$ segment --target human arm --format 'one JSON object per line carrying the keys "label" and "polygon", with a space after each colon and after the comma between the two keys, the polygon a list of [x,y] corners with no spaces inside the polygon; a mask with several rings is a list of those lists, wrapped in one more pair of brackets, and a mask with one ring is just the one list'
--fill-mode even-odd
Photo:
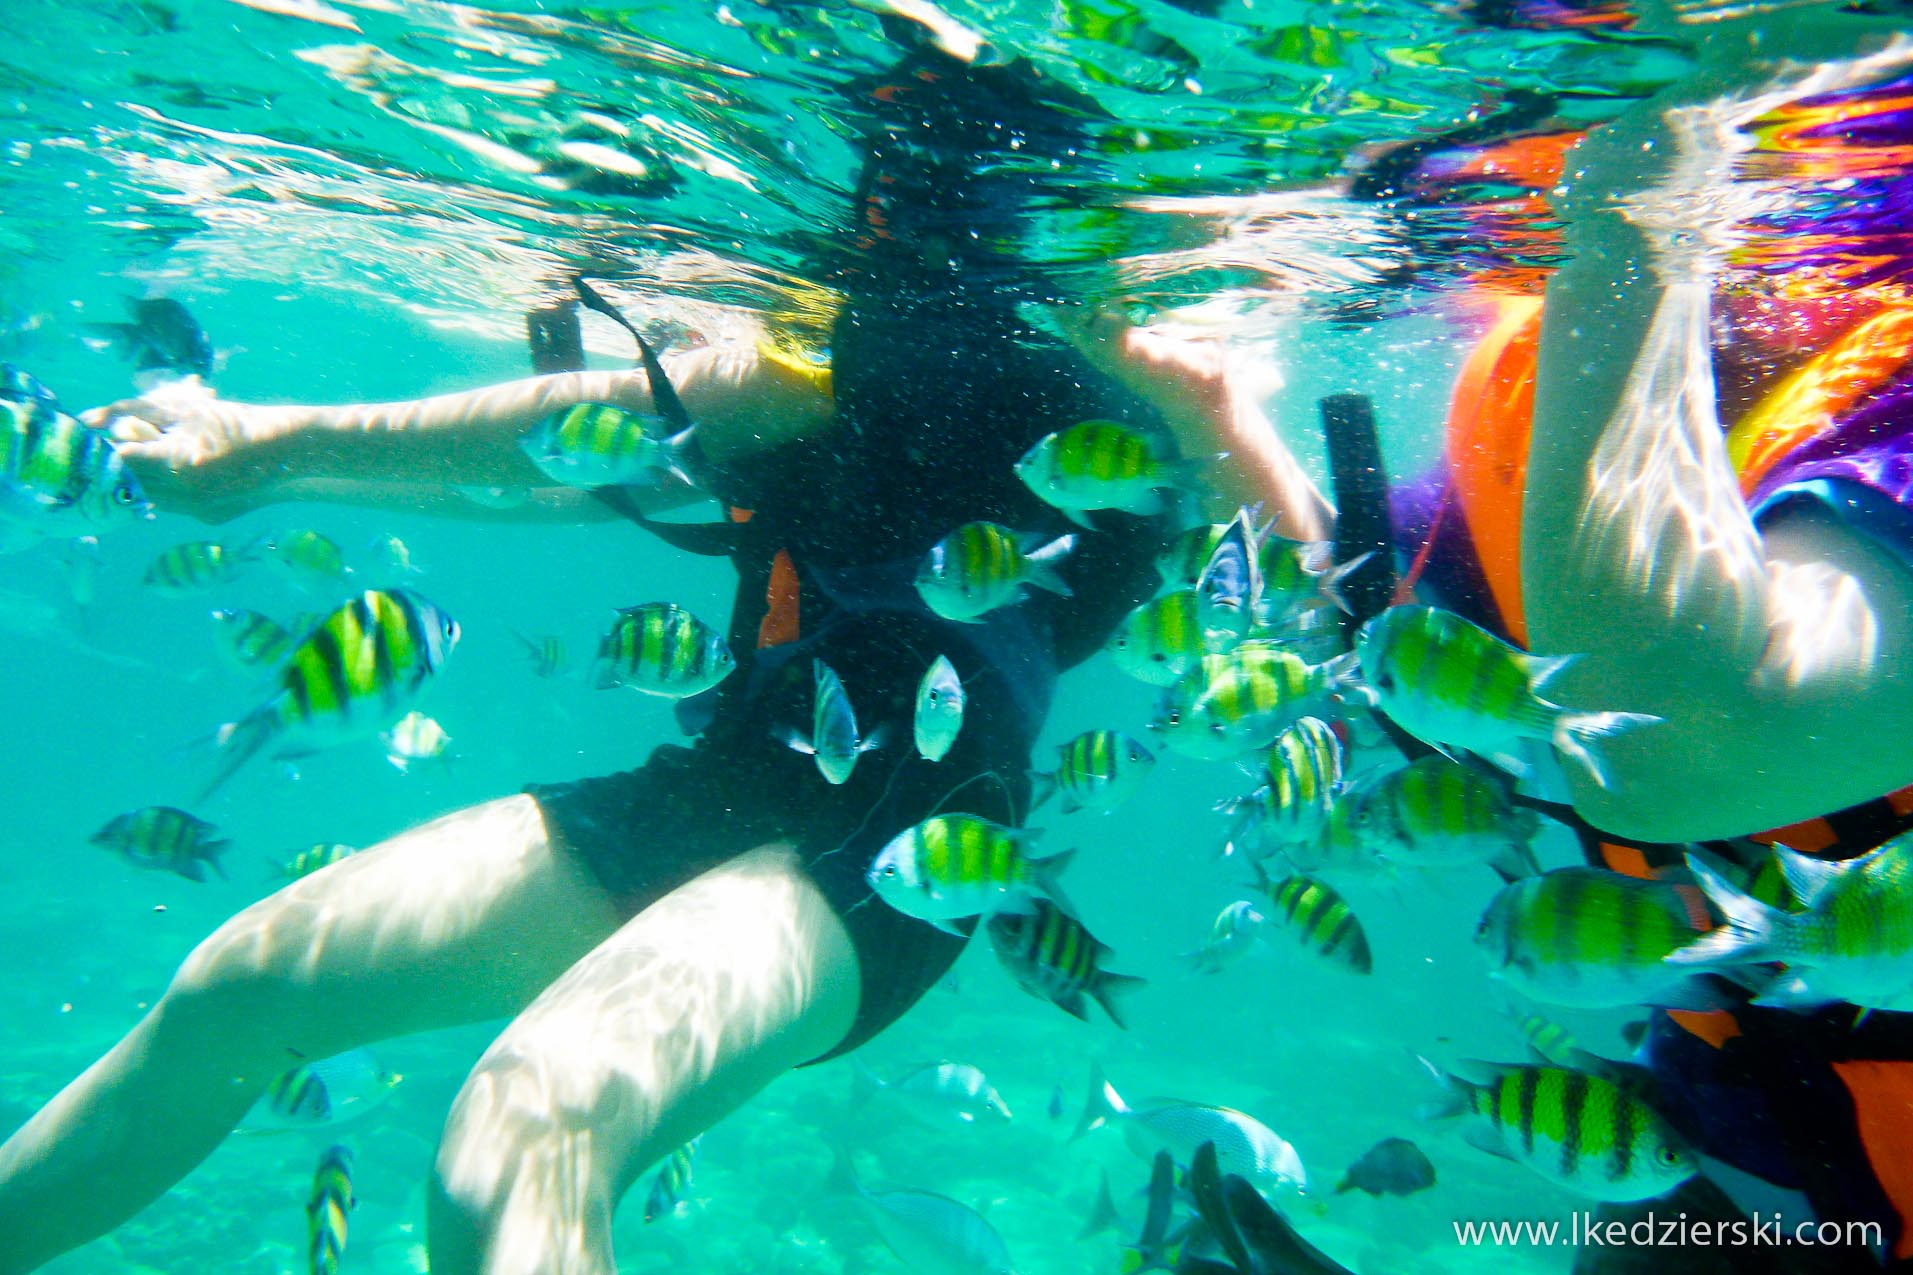
{"label": "human arm", "polygon": [[1089,314],[1059,310],[1055,321],[1076,350],[1160,412],[1185,457],[1229,454],[1205,474],[1225,517],[1237,507],[1262,504],[1273,519],[1276,533],[1296,540],[1317,541],[1330,537],[1334,513],[1266,417],[1238,369],[1231,368],[1231,350],[1221,341],[1191,340],[1127,323],[1121,316],[1106,311]]}
{"label": "human arm", "polygon": [[[112,425],[128,463],[160,507],[218,522],[278,500],[320,499],[496,518],[585,519],[604,516],[602,505],[577,489],[554,487],[519,450],[518,439],[550,413],[581,402],[606,402],[640,412],[652,409],[648,384],[642,371],[566,372],[412,401],[338,406],[259,405],[218,400],[202,392],[133,400],[90,411],[90,422]],[[830,393],[820,382],[743,344],[686,351],[666,357],[665,366],[697,427],[704,453],[719,461],[822,427],[830,416]],[[460,489],[526,494],[526,499],[479,503],[457,494]],[[689,500],[688,489],[666,487],[647,498],[654,509]]]}
{"label": "human arm", "polygon": [[[1728,21],[1697,29],[1697,70],[1685,81],[1592,134],[1569,159],[1570,182],[1556,194],[1573,259],[1549,281],[1525,503],[1522,571],[1531,644],[1538,653],[1580,653],[1583,659],[1547,686],[1550,696],[1578,708],[1655,713],[1665,720],[1599,743],[1608,785],[1571,775],[1576,808],[1599,828],[1649,840],[1685,840],[1736,835],[1819,815],[1912,783],[1913,767],[1897,744],[1913,724],[1913,681],[1902,671],[1913,648],[1913,571],[1874,541],[1828,516],[1805,513],[1756,528],[1721,440],[1709,347],[1710,299],[1720,251],[1705,229],[1718,224],[1733,155],[1748,143],[1739,125],[1784,101],[1905,70],[1906,46],[1871,63],[1850,60],[1887,42],[1881,27],[1816,10],[1756,29]],[[1778,89],[1760,48],[1823,61]]]}

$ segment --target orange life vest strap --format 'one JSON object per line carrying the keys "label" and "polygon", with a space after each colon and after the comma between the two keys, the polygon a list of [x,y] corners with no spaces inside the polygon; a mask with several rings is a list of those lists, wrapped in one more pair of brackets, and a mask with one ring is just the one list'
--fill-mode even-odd
{"label": "orange life vest strap", "polygon": [[1462,366],[1451,402],[1446,431],[1447,466],[1483,573],[1509,636],[1524,646],[1527,642],[1521,578],[1521,529],[1542,311],[1541,297],[1510,295],[1496,298],[1499,317]]}
{"label": "orange life vest strap", "polygon": [[1875,1177],[1902,1222],[1894,1249],[1896,1259],[1913,1258],[1913,1062],[1874,1060],[1832,1061],[1831,1066],[1845,1085],[1854,1103],[1857,1132]]}
{"label": "orange life vest strap", "polygon": [[773,558],[766,590],[765,613],[759,624],[757,649],[794,642],[800,636],[800,584],[791,557],[785,549],[779,549]]}

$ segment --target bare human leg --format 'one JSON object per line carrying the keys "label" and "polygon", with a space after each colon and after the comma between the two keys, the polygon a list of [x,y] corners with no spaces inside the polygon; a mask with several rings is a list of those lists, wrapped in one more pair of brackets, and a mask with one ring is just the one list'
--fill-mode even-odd
{"label": "bare human leg", "polygon": [[860,991],[858,959],[843,925],[788,847],[765,847],[712,870],[658,900],[565,973],[505,1030],[476,1066],[454,1106],[439,1155],[429,1217],[432,1271],[444,1275],[612,1275],[611,1220],[618,1201],[644,1167],[719,1120],[784,1072],[833,1048],[855,1019]]}
{"label": "bare human leg", "polygon": [[159,1002],[120,1043],[62,1091],[0,1148],[0,1275],[22,1273],[111,1229],[156,1198],[214,1149],[272,1079],[291,1066],[378,1039],[515,1013],[578,958],[616,929],[623,917],[579,866],[552,850],[536,804],[522,796],[495,801],[430,822],[297,882],[237,914],[192,952]]}
{"label": "bare human leg", "polygon": [[1524,576],[1530,634],[1538,651],[1586,654],[1550,691],[1575,706],[1658,713],[1665,721],[1600,743],[1609,785],[1572,773],[1577,809],[1609,831],[1656,840],[1704,839],[1781,825],[1880,794],[1913,778],[1890,751],[1869,744],[1913,727],[1913,681],[1900,674],[1913,577],[1864,537],[1829,526],[1797,525],[1763,537],[1749,517],[1723,442],[1716,406],[1708,328],[1712,290],[1732,234],[1735,157],[1746,144],[1738,125],[1792,98],[1879,80],[1913,62],[1913,45],[1891,37],[1891,24],[1808,7],[1681,25],[1660,5],[1662,30],[1699,41],[1694,74],[1593,133],[1572,155],[1560,200],[1573,259],[1549,284],[1525,511]]}

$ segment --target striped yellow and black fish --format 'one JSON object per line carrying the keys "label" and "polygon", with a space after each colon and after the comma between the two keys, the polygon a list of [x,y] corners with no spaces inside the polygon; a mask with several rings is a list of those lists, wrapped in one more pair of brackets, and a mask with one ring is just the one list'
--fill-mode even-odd
{"label": "striped yellow and black fish", "polygon": [[335,1144],[322,1155],[315,1173],[308,1205],[308,1275],[338,1275],[347,1240],[349,1213],[356,1203],[352,1185],[353,1156],[345,1146]]}
{"label": "striped yellow and black fish", "polygon": [[215,826],[182,810],[166,806],[152,806],[116,816],[90,838],[91,844],[113,850],[137,866],[171,871],[194,882],[203,882],[208,865],[224,880],[227,877],[218,859],[230,843],[214,836]]}
{"label": "striped yellow and black fish", "polygon": [[324,588],[335,586],[351,574],[342,549],[336,542],[316,530],[294,529],[271,536],[260,545],[260,552],[264,559],[293,583],[303,588]]}
{"label": "striped yellow and black fish", "polygon": [[1074,548],[1075,536],[1064,536],[1038,548],[1025,551],[1012,531],[993,522],[979,521],[963,525],[939,541],[926,555],[914,583],[925,604],[937,615],[960,622],[974,622],[985,613],[1019,600],[1025,584],[1067,597],[1072,593],[1055,565]]}
{"label": "striped yellow and black fish", "polygon": [[1264,767],[1265,783],[1247,796],[1218,804],[1217,810],[1234,818],[1224,856],[1241,849],[1260,857],[1294,846],[1306,846],[1320,836],[1344,777],[1344,747],[1332,727],[1320,719],[1306,715],[1278,735],[1266,753]]}
{"label": "striped yellow and black fish", "polygon": [[1570,1030],[1556,1021],[1541,1015],[1522,1012],[1511,1007],[1508,1012],[1530,1055],[1539,1063],[1573,1067],[1581,1059],[1587,1056]]}
{"label": "striped yellow and black fish", "polygon": [[587,488],[633,484],[660,470],[692,482],[685,463],[695,430],[688,428],[669,436],[663,418],[601,403],[582,403],[550,414],[520,440],[520,448],[545,476],[562,485]]}
{"label": "striped yellow and black fish", "polygon": [[569,670],[569,657],[563,640],[555,635],[544,635],[535,639],[520,633],[514,633],[518,640],[525,648],[535,674],[542,678],[556,678],[564,675]]}
{"label": "striped yellow and black fish", "polygon": [[460,626],[450,616],[410,590],[370,591],[351,599],[320,622],[294,647],[279,676],[277,693],[246,717],[221,728],[215,739],[221,755],[217,771],[205,792],[211,793],[248,759],[270,745],[278,756],[294,756],[344,740],[376,734],[405,714],[457,644]]}
{"label": "striped yellow and black fish", "polygon": [[1572,866],[1515,881],[1496,894],[1480,921],[1475,940],[1493,975],[1524,996],[1550,1004],[1582,1008],[1614,1008],[1641,1004],[1692,1010],[1722,1008],[1722,998],[1690,967],[1667,961],[1712,923],[1699,891],[1690,886],[1643,879],[1588,866]]}
{"label": "striped yellow and black fish", "polygon": [[987,928],[996,956],[1013,979],[1024,991],[1048,1001],[1079,1019],[1088,1020],[1086,998],[1094,999],[1119,1027],[1126,1027],[1117,996],[1143,985],[1145,979],[1109,972],[1102,966],[1112,952],[1065,910],[1046,899],[1037,898],[1028,912],[1002,912],[990,917]]}
{"label": "striped yellow and black fish", "polygon": [[686,1198],[692,1179],[695,1158],[700,1138],[694,1138],[669,1152],[661,1163],[645,1204],[644,1221],[648,1223],[675,1212]]}
{"label": "striped yellow and black fish", "polygon": [[1444,1100],[1422,1111],[1427,1119],[1470,1114],[1486,1135],[1481,1146],[1521,1164],[1554,1183],[1578,1194],[1610,1203],[1656,1199],[1695,1175],[1698,1165],[1675,1131],[1648,1103],[1602,1076],[1563,1067],[1465,1064],[1466,1075],[1444,1075],[1427,1063],[1444,1088]]}
{"label": "striped yellow and black fish", "polygon": [[1195,669],[1170,690],[1150,727],[1172,751],[1203,760],[1227,760],[1271,745],[1279,733],[1303,717],[1321,711],[1346,689],[1355,670],[1351,656],[1320,665],[1310,665],[1291,652],[1252,640],[1225,654],[1204,656]]}
{"label": "striped yellow and black fish", "polygon": [[686,609],[669,603],[655,602],[622,609],[611,630],[602,638],[593,672],[593,685],[600,689],[624,686],[649,694],[675,699],[695,695],[716,685],[733,672],[737,664],[725,638]]}
{"label": "striped yellow and black fish", "polygon": [[22,373],[6,368],[0,391],[0,553],[23,548],[44,538],[97,534],[152,515],[152,508],[104,431],[92,429],[57,409],[44,389]]}
{"label": "striped yellow and black fish", "polygon": [[1171,687],[1197,667],[1207,649],[1199,618],[1199,600],[1193,588],[1175,590],[1135,607],[1110,636],[1105,646],[1123,672],[1151,685]]}
{"label": "striped yellow and black fish", "polygon": [[143,577],[144,585],[165,596],[183,596],[225,584],[238,577],[254,558],[250,547],[234,549],[213,541],[193,541],[174,545],[158,554],[149,565]]}
{"label": "striped yellow and black fish", "polygon": [[359,1048],[302,1065],[276,1077],[239,1126],[248,1131],[304,1129],[341,1123],[371,1111],[384,1101],[403,1078],[386,1070],[369,1050]]}
{"label": "striped yellow and black fish", "polygon": [[256,611],[240,609],[220,609],[211,612],[220,651],[231,664],[243,671],[276,664],[287,656],[293,647],[295,639],[289,631],[270,618]]}
{"label": "striped yellow and black fish", "polygon": [[1034,494],[1085,528],[1092,526],[1082,515],[1087,511],[1111,509],[1142,515],[1159,514],[1166,507],[1162,492],[1188,480],[1196,464],[1178,460],[1169,444],[1139,429],[1105,420],[1087,420],[1048,435],[1032,446],[1013,468]]}
{"label": "striped yellow and black fish", "polygon": [[356,847],[338,843],[316,843],[291,857],[281,865],[280,875],[289,879],[297,879],[316,872],[359,852]]}
{"label": "striped yellow and black fish", "polygon": [[1267,929],[1285,930],[1308,952],[1332,964],[1363,975],[1372,972],[1372,954],[1363,929],[1350,907],[1338,892],[1319,880],[1298,874],[1273,881],[1263,876],[1261,884],[1271,901]]}
{"label": "striped yellow and black fish", "polygon": [[1072,857],[1073,851],[1040,860],[1029,857],[1027,847],[1039,833],[1003,825],[974,815],[948,814],[928,818],[896,835],[880,851],[866,873],[866,881],[878,896],[900,911],[956,933],[953,920],[1006,911],[1027,911],[1038,894],[1059,900],[1056,879]]}
{"label": "striped yellow and black fish", "polygon": [[1490,863],[1508,880],[1540,872],[1531,847],[1539,822],[1533,811],[1513,804],[1510,785],[1500,772],[1472,761],[1454,760],[1435,752],[1375,778],[1362,792],[1355,816],[1356,832],[1374,853],[1405,867],[1434,868]]}
{"label": "striped yellow and black fish", "polygon": [[1379,699],[1379,708],[1400,726],[1427,743],[1465,748],[1490,759],[1519,758],[1522,740],[1544,740],[1598,783],[1606,782],[1592,743],[1618,732],[1658,722],[1655,716],[1624,712],[1587,712],[1570,709],[1542,697],[1547,681],[1574,660],[1572,656],[1539,657],[1517,649],[1457,614],[1426,606],[1394,606],[1364,624],[1357,645],[1363,678]]}
{"label": "striped yellow and black fish", "polygon": [[1032,772],[1035,787],[1032,808],[1039,806],[1053,794],[1061,793],[1064,814],[1083,809],[1109,810],[1129,799],[1155,764],[1156,759],[1143,745],[1118,730],[1100,729],[1084,732],[1058,747],[1058,765],[1053,772]]}

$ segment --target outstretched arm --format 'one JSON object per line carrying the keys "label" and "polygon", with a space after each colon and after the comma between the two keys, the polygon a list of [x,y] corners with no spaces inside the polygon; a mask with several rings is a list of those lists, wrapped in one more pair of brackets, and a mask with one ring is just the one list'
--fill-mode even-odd
{"label": "outstretched arm", "polygon": [[[1595,132],[1571,158],[1563,207],[1573,259],[1548,285],[1524,519],[1523,576],[1530,636],[1537,652],[1582,652],[1586,658],[1550,686],[1550,695],[1577,707],[1653,712],[1666,720],[1602,743],[1610,784],[1602,789],[1577,778],[1575,804],[1597,827],[1657,841],[1714,838],[1779,826],[1877,796],[1913,781],[1913,764],[1896,744],[1913,725],[1913,681],[1902,670],[1913,644],[1913,575],[1895,555],[1829,516],[1806,514],[1756,529],[1727,455],[1717,413],[1707,324],[1722,245],[1711,241],[1744,122],[1789,99],[1877,80],[1913,62],[1907,43],[1889,49],[1884,27],[1817,8],[1761,16],[1761,42],[1743,22],[1725,21],[1680,32],[1698,39],[1699,67],[1689,79]],[[1821,65],[1785,73],[1758,55],[1766,48]]]}
{"label": "outstretched arm", "polygon": [[1219,341],[1190,341],[1131,324],[1109,311],[1086,315],[1073,311],[1055,311],[1052,316],[1077,351],[1157,409],[1171,429],[1184,456],[1227,454],[1227,459],[1210,469],[1209,486],[1224,506],[1217,512],[1225,519],[1236,507],[1266,504],[1278,535],[1305,541],[1327,540],[1334,525],[1333,511],[1278,434],[1230,362],[1228,346]]}
{"label": "outstretched arm", "polygon": [[[218,522],[277,500],[316,499],[489,517],[584,519],[606,516],[602,506],[580,490],[554,487],[519,450],[518,439],[550,413],[581,402],[604,402],[641,412],[652,409],[648,384],[641,370],[562,373],[407,402],[322,407],[244,404],[197,394],[131,400],[88,412],[90,422],[111,425],[124,455],[160,507]],[[699,442],[717,460],[821,428],[830,416],[830,394],[815,381],[742,345],[691,350],[665,359],[666,368],[699,429]],[[459,496],[460,488],[529,492],[528,500],[501,510]],[[691,498],[683,488],[660,488],[653,501],[659,509]]]}

